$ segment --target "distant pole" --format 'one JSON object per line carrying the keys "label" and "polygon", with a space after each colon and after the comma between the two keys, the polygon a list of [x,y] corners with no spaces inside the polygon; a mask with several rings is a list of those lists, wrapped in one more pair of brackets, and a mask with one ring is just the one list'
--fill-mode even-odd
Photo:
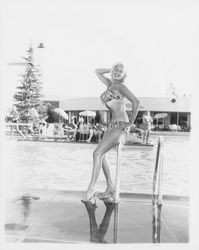
{"label": "distant pole", "polygon": [[41,79],[43,80],[44,63],[44,48],[45,48],[43,43],[39,43],[37,46],[37,57],[36,61],[40,67],[41,73]]}

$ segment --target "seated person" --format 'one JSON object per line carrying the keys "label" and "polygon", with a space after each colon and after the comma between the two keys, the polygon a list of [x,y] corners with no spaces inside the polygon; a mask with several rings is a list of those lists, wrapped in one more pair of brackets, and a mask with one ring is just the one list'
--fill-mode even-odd
{"label": "seated person", "polygon": [[67,133],[69,134],[69,138],[72,133],[72,138],[70,139],[75,140],[76,138],[77,130],[78,128],[76,124],[75,125],[75,120],[73,116],[71,119],[71,123],[67,125]]}
{"label": "seated person", "polygon": [[17,123],[19,119],[19,114],[17,110],[16,106],[13,106],[12,110],[11,111],[9,116],[10,120],[14,123]]}
{"label": "seated person", "polygon": [[84,124],[84,120],[82,116],[79,117],[79,122],[77,126],[78,126],[78,129],[76,135],[76,140],[83,140],[81,139],[85,138],[85,136],[89,134],[89,127],[85,122]]}
{"label": "seated person", "polygon": [[[20,117],[18,112],[16,106],[13,106],[12,111],[11,109],[10,115],[9,117],[12,123],[18,123],[19,121],[19,119]],[[24,137],[24,134],[22,133],[22,129],[18,129],[20,128],[16,125],[15,128],[19,134],[23,137]],[[14,134],[14,126],[11,126],[11,136],[15,135]]]}
{"label": "seated person", "polygon": [[[130,132],[131,133],[136,136],[136,137],[141,139],[142,137],[143,130],[138,127],[140,126],[136,124],[136,125],[131,127]],[[142,125],[141,126],[142,128]]]}
{"label": "seated person", "polygon": [[88,138],[87,142],[96,141],[100,141],[102,138],[105,131],[105,127],[101,124],[100,123],[96,123],[94,126],[94,124],[90,124],[89,134],[89,138]]}
{"label": "seated person", "polygon": [[101,140],[103,136],[106,129],[105,126],[101,125],[103,124],[97,123],[96,124],[96,137],[97,135],[99,142]]}
{"label": "seated person", "polygon": [[79,120],[77,126],[78,124],[78,129],[81,124],[83,125],[84,124],[84,120],[83,116],[79,116]]}
{"label": "seated person", "polygon": [[91,142],[92,139],[94,135],[94,133],[96,130],[96,128],[94,124],[89,124],[89,138],[85,141],[89,142],[87,143]]}
{"label": "seated person", "polygon": [[57,137],[62,137],[64,134],[64,130],[62,124],[58,123],[54,123],[54,135]]}

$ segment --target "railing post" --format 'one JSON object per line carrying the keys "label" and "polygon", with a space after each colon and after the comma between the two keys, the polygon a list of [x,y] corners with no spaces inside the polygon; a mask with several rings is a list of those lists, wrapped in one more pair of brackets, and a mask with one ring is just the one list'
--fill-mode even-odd
{"label": "railing post", "polygon": [[156,156],[155,167],[153,179],[153,201],[157,200],[156,199],[156,189],[157,175],[158,173],[158,192],[157,196],[158,200],[158,205],[161,205],[162,203],[162,188],[163,170],[163,165],[164,147],[164,141],[163,137],[160,136],[158,139],[157,150]]}
{"label": "railing post", "polygon": [[116,175],[115,188],[114,201],[115,203],[119,203],[120,199],[119,195],[120,191],[120,159],[122,144],[120,141],[117,147],[117,155],[116,170]]}
{"label": "railing post", "polygon": [[156,188],[157,174],[159,162],[160,148],[160,137],[158,138],[157,149],[156,153],[155,166],[153,180],[153,197],[155,194]]}
{"label": "railing post", "polygon": [[163,204],[162,195],[162,189],[163,173],[163,167],[164,151],[164,141],[163,137],[160,137],[160,142],[161,148],[160,153],[159,168],[159,175],[158,190],[158,205],[162,205]]}

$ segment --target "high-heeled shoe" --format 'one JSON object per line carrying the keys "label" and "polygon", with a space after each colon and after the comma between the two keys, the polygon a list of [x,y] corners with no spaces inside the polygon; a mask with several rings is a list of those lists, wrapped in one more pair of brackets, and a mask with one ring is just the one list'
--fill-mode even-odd
{"label": "high-heeled shoe", "polygon": [[94,191],[92,192],[91,192],[90,196],[86,198],[81,199],[82,202],[89,202],[89,200],[92,204],[94,200],[94,203],[96,203],[97,193],[98,192]]}
{"label": "high-heeled shoe", "polygon": [[108,192],[106,193],[107,192],[103,193],[102,193],[98,196],[100,200],[114,199],[114,196],[115,192],[113,191]]}

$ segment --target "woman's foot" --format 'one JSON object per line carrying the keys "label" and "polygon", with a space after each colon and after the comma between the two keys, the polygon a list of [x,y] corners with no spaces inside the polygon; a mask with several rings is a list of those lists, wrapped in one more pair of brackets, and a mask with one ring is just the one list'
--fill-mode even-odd
{"label": "woman's foot", "polygon": [[115,193],[115,190],[113,185],[109,187],[108,186],[104,193],[101,194],[99,198],[103,200],[106,199],[113,198]]}
{"label": "woman's foot", "polygon": [[87,192],[83,195],[82,200],[83,201],[85,202],[90,201],[92,202],[93,200],[96,201],[96,191],[94,190],[87,190],[89,191],[85,191]]}

